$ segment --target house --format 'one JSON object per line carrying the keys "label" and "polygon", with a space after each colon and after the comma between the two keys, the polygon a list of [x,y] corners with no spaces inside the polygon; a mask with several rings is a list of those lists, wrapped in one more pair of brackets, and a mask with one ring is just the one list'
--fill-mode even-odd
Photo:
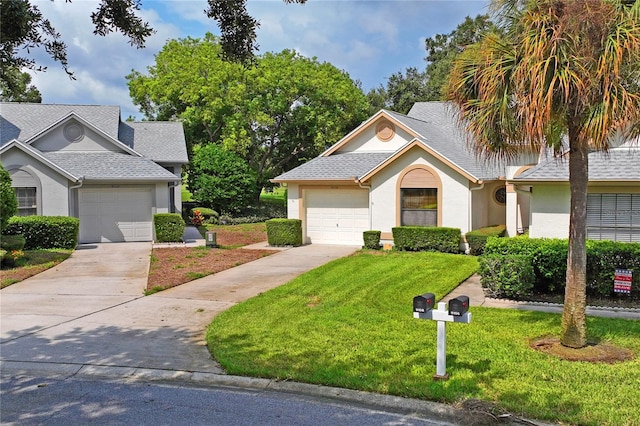
{"label": "house", "polygon": [[[587,201],[587,238],[597,240],[610,240],[628,242],[640,242],[640,140],[626,141],[613,142],[614,147],[607,152],[590,152],[589,157],[589,177]],[[513,215],[515,222],[519,217],[520,221],[529,227],[529,236],[537,237],[568,238],[570,203],[568,160],[567,154],[557,158],[546,158],[533,167],[523,168],[510,177],[507,187],[508,205],[511,204],[513,212],[523,212],[525,217]]]}
{"label": "house", "polygon": [[181,169],[188,162],[184,133],[180,122],[127,122],[121,120],[119,106],[0,103],[0,161],[11,176],[18,200],[18,215],[72,216],[80,219],[79,241],[83,243],[96,242],[149,241],[154,239],[152,222],[154,213],[181,212]]}
{"label": "house", "polygon": [[362,245],[364,230],[380,230],[382,241],[392,241],[392,228],[404,225],[437,226],[459,228],[462,233],[485,226],[507,223],[507,202],[506,181],[507,173],[524,165],[534,165],[537,161],[537,153],[526,153],[508,162],[488,162],[475,156],[448,105],[442,102],[424,102],[415,104],[407,116],[382,109],[313,160],[277,177],[272,181],[286,184],[288,217],[302,219],[303,241],[309,243]]}

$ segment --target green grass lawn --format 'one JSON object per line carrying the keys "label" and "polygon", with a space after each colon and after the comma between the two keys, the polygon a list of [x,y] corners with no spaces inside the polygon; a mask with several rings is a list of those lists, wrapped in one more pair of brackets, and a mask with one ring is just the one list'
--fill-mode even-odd
{"label": "green grass lawn", "polygon": [[[229,374],[285,379],[451,403],[470,398],[477,398],[497,403],[516,415],[575,424],[640,425],[640,360],[636,360],[611,365],[564,361],[528,348],[531,338],[560,332],[560,315],[545,313],[472,307],[472,324],[447,324],[447,371],[451,380],[434,382],[436,351],[436,322],[412,318],[412,297],[419,294],[432,291],[439,299],[475,271],[477,265],[475,257],[432,253],[379,253],[362,251],[353,256],[337,260],[303,275],[287,284],[235,306],[214,319],[207,332],[208,348]],[[590,336],[640,353],[640,321],[588,318]]]}

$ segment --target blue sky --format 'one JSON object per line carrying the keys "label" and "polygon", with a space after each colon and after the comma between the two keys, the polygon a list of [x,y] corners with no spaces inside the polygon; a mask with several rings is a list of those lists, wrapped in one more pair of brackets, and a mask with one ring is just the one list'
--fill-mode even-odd
{"label": "blue sky", "polygon": [[[308,57],[316,57],[348,72],[351,78],[360,81],[365,92],[386,82],[389,76],[408,67],[425,68],[424,40],[436,34],[450,32],[467,17],[487,13],[488,0],[389,0],[381,1],[359,0],[309,0],[305,5],[285,4],[280,0],[248,0],[248,10],[261,24],[258,34],[260,52],[294,49]],[[206,32],[219,33],[215,23],[202,12],[208,7],[205,0],[142,0],[141,16],[153,26],[156,32],[148,41],[145,49],[132,48],[121,34],[114,33],[104,37],[94,36],[89,16],[99,3],[95,0],[74,0],[72,4],[61,0],[38,0],[34,2],[62,35],[68,47],[69,61],[77,79],[71,82],[58,65],[49,60],[43,52],[35,52],[35,58],[48,67],[48,71],[34,74],[33,81],[41,92],[45,103],[74,103],[120,105],[124,119],[130,115],[143,118],[130,99],[125,77],[132,69],[141,72],[154,63],[154,57],[168,40],[190,36],[195,38],[202,37]]]}

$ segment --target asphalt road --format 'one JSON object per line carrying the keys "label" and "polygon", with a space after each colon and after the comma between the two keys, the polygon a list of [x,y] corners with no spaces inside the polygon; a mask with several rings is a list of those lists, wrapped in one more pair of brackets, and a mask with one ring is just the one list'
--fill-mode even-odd
{"label": "asphalt road", "polygon": [[4,376],[0,390],[0,423],[26,425],[44,424],[49,425],[117,424],[156,425],[324,425],[448,425],[452,423],[426,419],[415,413],[386,412],[362,405],[346,404],[327,398],[304,396],[284,392],[221,387],[199,387],[173,384],[147,383],[73,377],[67,378],[10,377]]}

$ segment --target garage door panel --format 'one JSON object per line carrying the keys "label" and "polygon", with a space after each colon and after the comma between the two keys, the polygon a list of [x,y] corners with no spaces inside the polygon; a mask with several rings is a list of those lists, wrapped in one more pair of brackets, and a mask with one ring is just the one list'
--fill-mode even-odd
{"label": "garage door panel", "polygon": [[152,214],[151,189],[119,187],[107,189],[94,189],[84,188],[79,191],[80,242],[111,242],[134,241],[149,241],[153,239],[152,228]]}
{"label": "garage door panel", "polygon": [[368,192],[361,190],[308,190],[306,194],[306,223],[307,237],[313,243],[363,245],[362,233],[369,228]]}

